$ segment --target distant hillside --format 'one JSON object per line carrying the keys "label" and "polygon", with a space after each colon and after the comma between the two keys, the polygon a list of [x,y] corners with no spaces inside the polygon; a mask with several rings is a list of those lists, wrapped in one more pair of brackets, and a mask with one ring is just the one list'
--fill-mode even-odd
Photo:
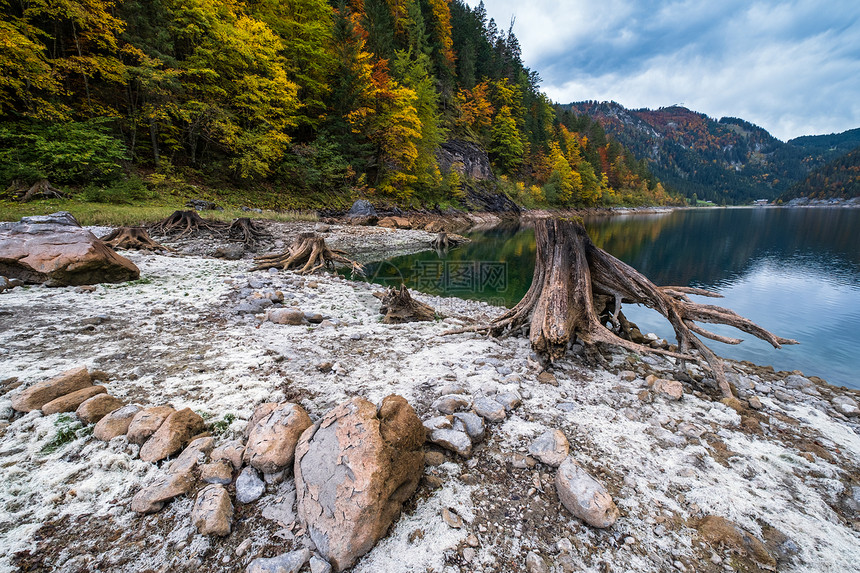
{"label": "distant hillside", "polygon": [[800,197],[805,197],[811,199],[848,199],[860,197],[860,147],[855,147],[854,149],[821,167],[812,171],[800,182],[792,187],[781,199],[788,200]]}
{"label": "distant hillside", "polygon": [[762,128],[740,119],[727,117],[717,120],[680,106],[655,109],[629,110],[614,102],[598,102],[588,101],[559,106],[563,113],[588,116],[599,121],[606,131],[641,158],[646,158],[655,176],[666,184],[689,198],[693,196],[721,204],[743,204],[758,198],[774,199],[787,192],[790,187],[802,179],[813,169],[845,152],[851,143],[860,144],[860,129],[836,135],[802,137],[785,144]]}

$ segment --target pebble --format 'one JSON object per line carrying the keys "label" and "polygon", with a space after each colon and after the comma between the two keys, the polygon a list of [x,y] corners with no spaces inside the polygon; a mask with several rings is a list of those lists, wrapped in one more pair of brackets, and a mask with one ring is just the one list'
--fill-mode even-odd
{"label": "pebble", "polygon": [[476,550],[470,547],[463,548],[463,558],[467,563],[471,563],[476,556]]}
{"label": "pebble", "polygon": [[471,404],[469,399],[460,394],[449,394],[441,397],[434,401],[432,405],[433,408],[445,414],[452,414],[457,411],[469,408]]}
{"label": "pebble", "polygon": [[506,418],[505,408],[494,399],[485,397],[480,397],[475,399],[474,404],[474,409],[477,414],[486,420],[492,422],[500,422]]}
{"label": "pebble", "polygon": [[445,523],[451,527],[455,529],[459,529],[463,527],[463,521],[461,517],[455,512],[447,508],[443,508],[442,513],[442,518]]}
{"label": "pebble", "polygon": [[538,554],[532,551],[527,554],[526,559],[526,566],[528,573],[547,573],[549,571],[545,562]]}

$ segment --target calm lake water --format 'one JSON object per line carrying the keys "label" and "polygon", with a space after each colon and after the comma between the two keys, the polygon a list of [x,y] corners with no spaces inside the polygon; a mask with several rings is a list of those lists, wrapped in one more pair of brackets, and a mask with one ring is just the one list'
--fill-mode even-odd
{"label": "calm lake water", "polygon": [[[586,227],[595,244],[644,273],[658,285],[683,285],[705,288],[722,294],[724,299],[699,299],[732,309],[777,334],[800,341],[800,345],[775,349],[760,340],[727,327],[708,325],[715,332],[745,339],[739,347],[708,341],[710,347],[723,356],[822,377],[832,384],[860,388],[860,209],[731,208],[688,210],[657,214],[635,214],[586,219]],[[424,292],[482,300],[509,307],[517,303],[530,286],[534,265],[534,236],[531,228],[511,227],[469,234],[473,242],[446,254],[426,252],[370,265],[368,276],[380,284],[405,284]],[[660,315],[643,307],[624,305],[624,313],[643,330],[674,341],[672,329]]]}

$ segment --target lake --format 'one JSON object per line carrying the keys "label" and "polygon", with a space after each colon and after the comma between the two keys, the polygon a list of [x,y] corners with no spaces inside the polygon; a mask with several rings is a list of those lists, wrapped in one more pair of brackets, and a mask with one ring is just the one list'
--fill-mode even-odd
{"label": "lake", "polygon": [[[821,377],[832,384],[860,388],[860,209],[792,208],[729,208],[682,210],[652,214],[631,214],[586,218],[586,228],[595,244],[642,272],[658,285],[679,285],[699,287],[720,293],[724,299],[698,299],[732,309],[782,337],[794,338],[802,344],[776,350],[764,342],[728,327],[708,325],[709,330],[745,339],[738,347],[707,340],[707,344],[721,356]],[[468,234],[473,242],[444,254],[430,251],[369,265],[368,275],[375,283],[396,285],[402,280],[411,288],[430,293],[482,300],[495,305],[513,306],[529,288],[533,274],[535,248],[533,230],[517,225]],[[645,332],[653,332],[674,342],[672,328],[659,314],[644,307],[624,305],[623,312]]]}

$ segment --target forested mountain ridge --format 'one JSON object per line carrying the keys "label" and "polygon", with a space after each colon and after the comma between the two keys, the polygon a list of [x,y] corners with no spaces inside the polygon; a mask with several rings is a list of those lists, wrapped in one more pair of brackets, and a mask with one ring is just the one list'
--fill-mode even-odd
{"label": "forested mountain ridge", "polygon": [[860,146],[813,170],[801,181],[790,188],[781,199],[785,201],[800,198],[806,198],[814,200],[847,199],[860,197]]}
{"label": "forested mountain ridge", "polygon": [[436,154],[444,140],[472,141],[487,152],[499,179],[479,184],[497,187],[524,205],[564,207],[621,204],[662,204],[674,201],[644,163],[619,144],[584,135],[588,124],[565,122],[539,87],[539,74],[523,66],[517,37],[488,18],[482,3],[472,9],[460,0],[68,0],[58,3],[0,0],[2,41],[0,51],[0,184],[24,185],[43,177],[62,185],[110,186],[130,176],[150,191],[191,181],[207,188],[240,187],[274,207],[342,206],[358,196],[409,207],[458,203],[471,183],[456,170],[442,172]]}
{"label": "forested mountain ridge", "polygon": [[663,182],[687,196],[728,204],[743,204],[759,198],[776,199],[811,171],[860,143],[860,128],[837,135],[801,137],[787,142],[782,142],[760,127],[738,118],[723,117],[719,121],[680,106],[674,106],[652,110],[646,109],[630,110],[614,102],[598,102],[588,101],[559,106],[562,111],[587,116],[599,122],[607,131],[641,158],[647,158],[650,168]]}

